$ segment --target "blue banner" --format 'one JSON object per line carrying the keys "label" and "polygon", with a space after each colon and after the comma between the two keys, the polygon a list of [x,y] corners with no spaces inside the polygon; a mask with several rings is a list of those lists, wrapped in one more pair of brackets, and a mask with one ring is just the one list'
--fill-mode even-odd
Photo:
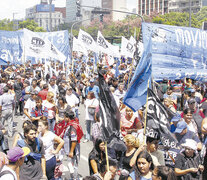
{"label": "blue banner", "polygon": [[0,31],[0,58],[4,60],[5,61],[10,61],[12,63],[19,63],[21,62],[22,54],[23,49],[22,46],[21,40],[22,32],[10,31]]}
{"label": "blue banner", "polygon": [[152,63],[151,44],[151,39],[148,43],[148,45],[142,56],[138,65],[131,80],[129,88],[123,100],[124,104],[131,108],[134,111],[136,111],[146,104],[147,97],[148,83],[149,80],[149,88],[151,84],[151,83]]}
{"label": "blue banner", "polygon": [[71,51],[69,41],[69,35],[67,30],[63,30],[65,31],[48,32],[38,32],[37,34],[41,37],[46,38],[61,52],[65,55],[67,59],[65,60],[68,61],[69,61],[71,55]]}
{"label": "blue banner", "polygon": [[207,32],[199,29],[193,28],[172,26],[159,24],[149,23],[142,23],[142,28],[144,48],[146,49],[148,43],[151,38],[152,42],[152,75],[154,79],[158,81],[164,78],[168,78],[172,80],[179,79],[186,77],[191,78],[197,80],[206,81],[207,73]]}

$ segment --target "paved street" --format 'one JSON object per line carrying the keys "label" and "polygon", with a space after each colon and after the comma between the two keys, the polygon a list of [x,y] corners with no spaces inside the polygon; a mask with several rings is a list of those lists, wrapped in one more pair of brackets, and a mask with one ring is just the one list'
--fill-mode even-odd
{"label": "paved street", "polygon": [[[79,164],[79,174],[83,177],[89,175],[88,160],[88,155],[92,148],[93,148],[93,144],[94,143],[90,142],[85,143],[81,142],[81,156]],[[18,130],[18,132],[22,132],[22,126],[23,120],[22,116],[15,116],[14,119],[14,123],[16,126],[15,130],[15,134],[16,134]],[[85,118],[85,113],[84,106],[81,104],[79,108],[80,116],[80,123],[83,129],[85,135],[85,121],[84,116]],[[10,148],[12,146],[13,138],[9,138],[9,144]],[[62,164],[66,165],[67,163],[64,159],[64,163]],[[7,124],[5,124],[6,126],[7,129]],[[82,142],[84,139],[83,137]]]}

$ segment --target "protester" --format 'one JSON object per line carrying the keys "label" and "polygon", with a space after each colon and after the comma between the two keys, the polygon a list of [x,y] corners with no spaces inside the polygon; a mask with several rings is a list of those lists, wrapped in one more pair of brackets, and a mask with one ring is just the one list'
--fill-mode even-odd
{"label": "protester", "polygon": [[7,155],[2,152],[0,152],[0,171],[1,179],[4,180],[17,180],[17,176],[14,170],[8,167],[9,161]]}
{"label": "protester", "polygon": [[[45,155],[44,155],[46,162],[46,175],[48,180],[53,180],[54,178],[54,173],[56,165],[56,157],[55,155],[59,153],[60,149],[63,147],[64,143],[64,141],[59,137],[52,132],[48,130],[49,126],[47,119],[43,120],[40,120],[38,123],[38,131],[40,132],[39,137],[42,140],[45,152]],[[57,143],[58,145],[56,149],[54,149],[54,143]]]}
{"label": "protester", "polygon": [[158,166],[153,170],[152,179],[153,180],[177,180],[177,178],[173,170],[173,169],[170,168],[165,166]]}
{"label": "protester", "polygon": [[202,173],[204,169],[204,167],[201,163],[201,158],[199,154],[199,153],[196,152],[197,148],[197,142],[191,139],[186,139],[186,142],[183,144],[181,145],[185,148],[184,152],[182,152],[179,154],[178,155],[175,162],[175,172],[178,177],[178,179],[189,180],[187,179],[194,180],[198,180],[202,179]]}
{"label": "protester", "polygon": [[24,157],[28,155],[30,153],[30,149],[27,147],[19,148],[21,147],[14,147],[7,152],[7,156],[9,161],[9,164],[7,166],[13,170],[16,174],[19,180],[19,171],[20,165],[21,167],[24,162]]}
{"label": "protester", "polygon": [[53,92],[48,92],[47,97],[47,98],[45,101],[44,100],[42,104],[43,108],[47,108],[48,112],[48,116],[47,117],[49,125],[49,130],[53,132],[54,132],[54,130],[56,119],[55,121],[56,115],[56,105],[54,100],[54,96]]}
{"label": "protester", "polygon": [[13,118],[14,102],[15,104],[14,99],[14,95],[12,95],[8,93],[9,89],[6,85],[3,89],[4,94],[0,96],[0,115],[3,126],[5,123],[5,121],[7,121],[8,127],[8,136],[11,137],[13,136]]}
{"label": "protester", "polygon": [[85,141],[83,142],[87,142],[91,140],[91,127],[94,122],[94,118],[96,109],[99,105],[99,101],[95,98],[95,95],[93,91],[89,91],[91,92],[88,92],[87,99],[86,98],[84,105],[85,103],[85,113],[86,111],[85,115],[86,129],[86,134]]}
{"label": "protester", "polygon": [[147,151],[144,151],[142,152],[138,155],[136,163],[134,167],[134,171],[130,173],[128,180],[130,180],[143,179],[152,180],[152,172],[154,168],[154,165],[152,161],[152,157],[150,155]]}
{"label": "protester", "polygon": [[125,112],[121,114],[121,122],[120,120],[121,126],[121,132],[123,136],[128,135],[126,134],[130,134],[134,132],[135,133],[137,133],[138,130],[142,128],[142,124],[138,118],[128,106],[125,110]]}
{"label": "protester", "polygon": [[147,146],[147,150],[148,152],[151,156],[153,160],[153,164],[156,166],[161,165],[165,166],[164,153],[158,149],[158,144],[160,140],[160,135],[158,135],[154,137],[147,136],[147,141],[146,139]]}
{"label": "protester", "polygon": [[96,84],[95,86],[95,81],[92,77],[92,79],[90,79],[90,84],[86,89],[86,96],[87,96],[89,91],[93,91],[96,98],[97,98],[98,100],[100,91],[98,86]]}
{"label": "protester", "polygon": [[43,178],[46,178],[46,162],[44,156],[45,153],[43,143],[39,138],[36,138],[37,130],[36,126],[32,124],[28,124],[24,129],[24,134],[25,140],[18,140],[17,145],[22,148],[24,147],[28,147],[32,153],[30,153],[28,157],[25,160],[23,164],[20,168],[20,180],[35,180]]}
{"label": "protester", "polygon": [[35,102],[37,95],[37,91],[31,91],[31,96],[26,102],[24,108],[24,113],[26,116],[25,115],[26,119],[27,120],[31,120],[32,119],[31,114],[33,108],[35,108],[36,104],[36,100]]}
{"label": "protester", "polygon": [[15,101],[16,99],[15,104],[15,115],[18,115],[18,112],[17,112],[19,108],[19,112],[22,117],[23,113],[23,101],[21,101],[22,96],[23,84],[21,81],[21,76],[18,75],[16,78],[17,81],[14,83]]}
{"label": "protester", "polygon": [[71,178],[76,179],[78,179],[78,164],[80,157],[80,141],[83,135],[82,129],[81,128],[79,124],[75,119],[75,115],[73,111],[68,111],[70,112],[65,112],[65,122],[67,123],[65,129],[63,139],[65,143],[64,146],[64,150],[67,156],[68,165],[70,173]]}

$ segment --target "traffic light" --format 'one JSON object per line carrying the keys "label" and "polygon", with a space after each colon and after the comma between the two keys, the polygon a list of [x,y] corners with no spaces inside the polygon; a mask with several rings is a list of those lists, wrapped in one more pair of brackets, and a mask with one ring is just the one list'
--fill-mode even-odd
{"label": "traffic light", "polygon": [[81,10],[80,1],[78,0],[76,1],[77,9],[76,16],[79,17],[81,17]]}
{"label": "traffic light", "polygon": [[100,22],[103,22],[103,18],[104,14],[100,14]]}

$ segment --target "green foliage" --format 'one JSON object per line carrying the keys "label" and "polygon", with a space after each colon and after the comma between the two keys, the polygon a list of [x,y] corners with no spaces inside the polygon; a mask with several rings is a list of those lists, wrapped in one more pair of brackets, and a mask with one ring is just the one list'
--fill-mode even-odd
{"label": "green foliage", "polygon": [[[152,21],[153,23],[164,24],[178,26],[185,26],[185,27],[189,26],[189,13],[185,12],[181,13],[182,12],[170,12],[170,13],[163,15],[159,15],[152,18]],[[198,13],[194,14],[192,12],[191,17],[191,27],[200,28],[202,27],[202,22],[207,21],[207,7],[203,7]]]}
{"label": "green foliage", "polygon": [[0,20],[0,30],[13,31],[13,22],[12,22],[8,19],[2,19],[4,20]]}
{"label": "green foliage", "polygon": [[26,28],[32,31],[37,32],[45,32],[45,31],[42,27],[38,27],[38,25],[34,20],[30,20],[28,19],[19,23],[19,28],[21,29]]}

